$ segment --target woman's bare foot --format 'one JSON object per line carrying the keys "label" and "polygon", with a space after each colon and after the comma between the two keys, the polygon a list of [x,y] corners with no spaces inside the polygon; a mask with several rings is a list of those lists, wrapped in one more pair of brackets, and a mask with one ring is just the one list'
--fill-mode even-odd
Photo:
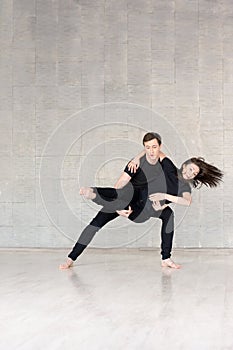
{"label": "woman's bare foot", "polygon": [[90,199],[92,200],[96,198],[96,194],[94,193],[93,188],[89,187],[81,187],[80,190],[80,195],[83,195],[86,199]]}
{"label": "woman's bare foot", "polygon": [[62,269],[68,269],[73,266],[73,260],[69,258],[68,258],[66,262],[66,263],[60,265],[59,268]]}
{"label": "woman's bare foot", "polygon": [[181,265],[174,263],[169,257],[168,259],[162,260],[162,267],[167,267],[176,269],[180,269],[181,267]]}

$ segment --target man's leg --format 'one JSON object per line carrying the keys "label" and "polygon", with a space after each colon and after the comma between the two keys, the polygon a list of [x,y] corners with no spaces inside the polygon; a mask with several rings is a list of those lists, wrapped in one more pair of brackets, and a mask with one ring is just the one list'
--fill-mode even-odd
{"label": "man's leg", "polygon": [[99,211],[95,218],[91,221],[89,225],[84,229],[75,245],[70,253],[69,253],[67,262],[64,264],[60,265],[61,270],[62,269],[66,269],[72,266],[74,264],[73,263],[84,250],[94,237],[97,232],[106,224],[117,217],[118,217],[118,213],[108,213],[101,211]]}
{"label": "man's leg", "polygon": [[180,268],[180,265],[176,264],[170,259],[171,255],[172,247],[174,232],[174,214],[173,210],[169,207],[166,207],[162,212],[159,217],[162,221],[161,234],[161,245],[162,265],[163,267]]}
{"label": "man's leg", "polygon": [[170,259],[171,255],[173,238],[174,234],[174,215],[173,211],[170,207],[166,207],[163,211],[155,211],[152,206],[151,203],[147,203],[143,209],[138,208],[134,205],[132,214],[130,214],[128,218],[132,221],[136,223],[141,223],[147,221],[151,217],[158,218],[162,220],[161,235],[161,245],[162,265],[163,267],[180,268],[180,265],[176,264]]}

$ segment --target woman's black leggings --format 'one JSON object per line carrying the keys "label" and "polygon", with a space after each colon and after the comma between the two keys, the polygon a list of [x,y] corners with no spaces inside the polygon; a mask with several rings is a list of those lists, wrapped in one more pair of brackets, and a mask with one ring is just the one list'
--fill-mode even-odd
{"label": "woman's black leggings", "polygon": [[[70,253],[69,253],[68,257],[75,261],[79,255],[83,252],[98,231],[109,222],[113,220],[119,216],[116,212],[103,212],[104,208],[103,208],[83,231],[80,236],[77,242]],[[161,251],[162,259],[166,259],[171,256],[172,244],[174,232],[174,214],[171,208],[167,207],[162,211],[156,211],[151,207],[152,209],[149,214],[149,216],[145,218],[144,222],[150,217],[158,218],[162,220],[161,235]],[[136,222],[138,221],[134,220]]]}
{"label": "woman's black leggings", "polygon": [[127,207],[131,202],[136,200],[135,190],[131,184],[127,184],[123,189],[117,189],[110,187],[92,187],[93,190],[96,195],[96,198],[92,201],[99,205],[103,206],[103,210],[107,213],[113,213],[117,210],[121,210]]}

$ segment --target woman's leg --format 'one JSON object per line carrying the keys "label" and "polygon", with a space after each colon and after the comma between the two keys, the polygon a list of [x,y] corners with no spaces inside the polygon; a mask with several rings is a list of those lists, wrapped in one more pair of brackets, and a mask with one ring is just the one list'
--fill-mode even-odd
{"label": "woman's leg", "polygon": [[90,199],[95,203],[104,207],[103,211],[109,213],[113,213],[117,210],[121,210],[128,206],[132,198],[133,194],[133,190],[132,186],[127,186],[122,189],[117,189],[110,187],[82,187],[80,190],[80,194],[84,196],[85,198]]}
{"label": "woman's leg", "polygon": [[97,232],[106,224],[117,217],[118,217],[118,213],[108,213],[101,211],[96,215],[96,216],[85,229],[84,229],[75,245],[74,246],[71,252],[69,253],[67,262],[64,264],[60,265],[61,270],[62,269],[66,269],[72,266],[74,261],[78,258],[78,257],[85,249],[94,237]]}
{"label": "woman's leg", "polygon": [[79,194],[83,196],[87,199],[91,199],[91,200],[95,199],[96,195],[94,192],[92,187],[81,187],[79,193]]}
{"label": "woman's leg", "polygon": [[118,198],[117,190],[115,188],[107,187],[81,187],[79,193],[87,199],[90,199],[97,203],[98,204],[103,205],[107,204],[104,202],[110,202]]}

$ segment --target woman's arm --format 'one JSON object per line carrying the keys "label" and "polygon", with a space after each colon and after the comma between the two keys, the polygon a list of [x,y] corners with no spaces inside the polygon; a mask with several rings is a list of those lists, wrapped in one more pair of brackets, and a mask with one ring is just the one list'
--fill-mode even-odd
{"label": "woman's arm", "polygon": [[169,201],[180,205],[187,206],[191,205],[192,197],[191,199],[191,194],[188,192],[184,192],[182,195],[182,197],[178,196],[176,196],[164,193],[159,193],[151,194],[149,197],[149,199],[153,202],[164,200],[168,200]]}
{"label": "woman's arm", "polygon": [[182,197],[170,195],[171,194],[165,194],[165,200],[167,200],[180,205],[189,206],[191,205],[192,199],[191,194],[188,192],[184,192],[182,195]]}
{"label": "woman's arm", "polygon": [[[145,149],[142,151],[131,160],[128,165],[128,170],[129,170],[133,173],[135,173],[138,168],[140,165],[140,159],[144,156],[146,152],[145,153]],[[161,151],[159,155],[160,161],[161,161],[167,156],[162,152]]]}
{"label": "woman's arm", "polygon": [[138,168],[140,164],[140,160],[145,154],[145,150],[142,151],[131,160],[128,165],[128,170],[132,172],[133,173],[135,173]]}

